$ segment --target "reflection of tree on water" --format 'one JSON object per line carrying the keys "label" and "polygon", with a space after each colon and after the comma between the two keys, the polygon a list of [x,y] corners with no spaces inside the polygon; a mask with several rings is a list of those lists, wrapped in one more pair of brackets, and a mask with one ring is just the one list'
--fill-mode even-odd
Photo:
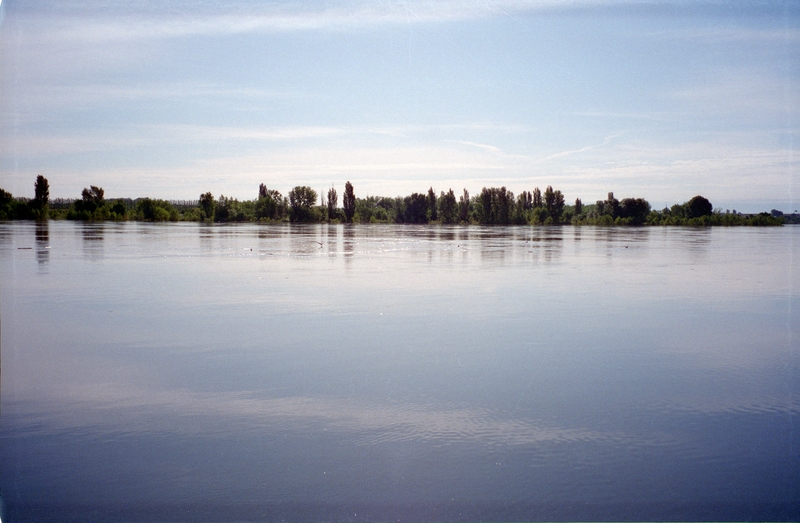
{"label": "reflection of tree on water", "polygon": [[604,246],[606,256],[610,258],[614,256],[614,254],[624,250],[629,253],[631,248],[635,248],[640,244],[649,242],[651,229],[642,227],[638,228],[618,228],[606,227],[606,228],[596,228],[596,239],[599,240],[596,245]]}
{"label": "reflection of tree on water", "polygon": [[343,248],[346,260],[352,257],[354,253],[355,237],[355,228],[352,224],[348,224],[344,226],[343,233]]}
{"label": "reflection of tree on water", "polygon": [[213,247],[214,232],[215,230],[214,225],[202,222],[199,225],[199,234],[201,249],[208,251],[210,251]]}
{"label": "reflection of tree on water", "polygon": [[325,230],[326,237],[327,243],[327,247],[328,255],[332,257],[336,257],[338,253],[338,241],[340,225],[328,224]]}
{"label": "reflection of tree on water", "polygon": [[438,240],[445,242],[451,242],[455,240],[456,234],[453,228],[449,227],[443,228],[437,228],[438,236]]}
{"label": "reflection of tree on water", "polygon": [[320,240],[320,232],[318,227],[314,224],[290,223],[288,229],[290,233],[289,238],[290,253],[293,255],[319,255],[323,246]]}
{"label": "reflection of tree on water", "polygon": [[40,264],[47,264],[49,260],[50,245],[49,244],[49,224],[47,220],[37,221],[35,227],[35,234],[36,254],[37,262]]}
{"label": "reflection of tree on water", "polygon": [[82,233],[84,254],[91,258],[95,259],[102,258],[103,252],[104,229],[105,225],[102,223],[84,223],[82,229]]}
{"label": "reflection of tree on water", "polygon": [[541,226],[532,228],[529,239],[525,240],[530,252],[536,255],[537,258],[543,258],[543,262],[547,264],[559,261],[563,253],[564,239],[564,232],[561,227],[545,227]]}
{"label": "reflection of tree on water", "polygon": [[513,245],[513,237],[510,231],[507,227],[481,227],[477,232],[476,236],[480,243],[480,252],[482,261],[497,263],[502,265],[505,261],[507,252]]}

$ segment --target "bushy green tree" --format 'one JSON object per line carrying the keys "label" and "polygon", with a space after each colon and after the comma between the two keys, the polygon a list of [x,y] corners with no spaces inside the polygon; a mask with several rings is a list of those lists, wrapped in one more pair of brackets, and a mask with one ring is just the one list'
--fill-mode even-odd
{"label": "bushy green tree", "polygon": [[439,206],[441,222],[444,224],[454,224],[458,218],[456,196],[451,188],[447,193],[441,192],[439,200]]}
{"label": "bushy green tree", "polygon": [[552,223],[559,223],[562,215],[565,203],[564,197],[560,190],[554,190],[552,186],[548,186],[545,191],[544,196],[544,206],[547,211],[548,217],[551,218]]}
{"label": "bushy green tree", "polygon": [[12,194],[0,188],[0,219],[28,219],[32,218],[31,209],[29,205],[14,198]]}
{"label": "bushy green tree", "polygon": [[481,224],[491,224],[506,225],[512,223],[512,218],[514,214],[514,195],[504,187],[498,188],[494,187],[490,188],[483,187],[478,199],[480,206],[479,220]]}
{"label": "bushy green tree", "polygon": [[713,207],[710,201],[703,196],[697,195],[690,199],[686,204],[686,211],[689,218],[696,218],[711,215],[713,211]]}
{"label": "bushy green tree", "polygon": [[316,221],[312,208],[316,202],[317,198],[317,192],[307,186],[297,186],[289,192],[290,212],[290,221],[299,222]]}
{"label": "bushy green tree", "polygon": [[127,212],[127,208],[125,204],[122,199],[117,199],[111,206],[110,211],[119,219],[125,219]]}
{"label": "bushy green tree", "polygon": [[428,223],[428,200],[425,194],[413,193],[403,199],[403,223],[419,224]]}
{"label": "bushy green tree", "polygon": [[210,191],[200,195],[199,204],[205,219],[213,220],[214,218],[215,203],[213,195]]}
{"label": "bushy green tree", "polygon": [[598,216],[606,215],[610,216],[612,220],[619,216],[619,202],[614,196],[613,192],[609,192],[606,201],[598,200],[596,203],[596,211]]}
{"label": "bushy green tree", "polygon": [[275,221],[284,219],[287,214],[287,209],[286,200],[278,190],[270,190],[262,183],[259,188],[259,197],[256,201],[254,207],[254,213],[255,219],[262,220],[271,220]]}
{"label": "bushy green tree", "polygon": [[179,217],[177,210],[168,202],[164,200],[147,198],[142,198],[136,202],[135,209],[138,218],[147,221],[163,222],[166,221],[177,221]]}
{"label": "bushy green tree", "polygon": [[618,217],[626,220],[633,225],[642,225],[647,219],[651,210],[650,204],[645,200],[641,198],[626,198],[620,201],[619,208]]}
{"label": "bushy green tree", "polygon": [[82,199],[75,202],[75,209],[79,212],[85,212],[89,214],[93,213],[105,203],[104,196],[104,191],[102,188],[95,186],[90,186],[90,188],[84,188],[82,192]]}

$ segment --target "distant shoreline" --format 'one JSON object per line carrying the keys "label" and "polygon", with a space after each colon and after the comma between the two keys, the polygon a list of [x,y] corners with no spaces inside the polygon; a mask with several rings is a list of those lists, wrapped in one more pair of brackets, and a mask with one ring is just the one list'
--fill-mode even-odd
{"label": "distant shoreline", "polygon": [[800,223],[800,214],[785,215],[777,210],[753,214],[717,209],[703,196],[697,195],[685,202],[654,211],[644,198],[624,198],[619,200],[609,191],[607,199],[586,205],[577,197],[572,205],[566,203],[563,193],[549,185],[545,190],[522,191],[518,196],[504,187],[484,187],[479,194],[471,196],[465,188],[458,198],[452,189],[436,194],[432,187],[426,192],[394,197],[370,196],[358,199],[351,182],[345,184],[340,208],[338,191],[332,187],[322,196],[308,186],[297,186],[286,196],[261,184],[256,199],[242,201],[222,195],[216,198],[209,192],[200,195],[199,200],[167,200],[147,198],[126,198],[106,199],[103,188],[92,186],[84,189],[80,199],[50,199],[48,180],[40,175],[34,185],[36,196],[32,199],[15,197],[0,188],[0,220],[47,220],[177,222],[323,223],[485,225],[664,226],[779,226],[785,223]]}

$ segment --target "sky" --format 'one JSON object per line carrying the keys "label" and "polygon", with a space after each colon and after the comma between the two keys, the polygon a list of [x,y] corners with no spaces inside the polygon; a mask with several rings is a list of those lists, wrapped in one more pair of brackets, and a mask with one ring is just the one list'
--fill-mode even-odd
{"label": "sky", "polygon": [[800,208],[800,156],[795,152],[800,121],[800,3],[785,1],[440,0],[216,1],[1,1],[0,6],[0,187],[18,196],[32,197],[36,175],[49,179],[51,198],[78,198],[83,187],[99,185],[108,197],[195,199],[205,192],[245,199],[256,198],[261,183],[286,195],[293,186],[309,185],[320,193],[351,180],[357,196],[398,196],[428,190],[478,193],[482,187],[503,186],[516,193],[552,185],[569,201],[595,202],[612,190],[617,198],[644,197],[657,209],[702,194],[717,208],[753,212],[776,208],[788,213]]}

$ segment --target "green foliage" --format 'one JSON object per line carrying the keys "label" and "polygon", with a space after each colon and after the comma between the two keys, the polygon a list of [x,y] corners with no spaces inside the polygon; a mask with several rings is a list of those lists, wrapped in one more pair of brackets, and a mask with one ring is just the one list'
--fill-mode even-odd
{"label": "green foliage", "polygon": [[[96,219],[94,216],[97,211],[105,205],[104,195],[104,191],[102,188],[95,186],[90,186],[90,188],[84,188],[82,192],[82,199],[75,202],[74,207],[75,212],[81,217],[76,219]],[[103,211],[99,211],[98,216],[102,215]]]}
{"label": "green foliage", "polygon": [[533,191],[532,196],[532,204],[533,208],[541,208],[543,205],[542,197],[541,192],[537,186]]}
{"label": "green foliage", "polygon": [[548,211],[545,207],[539,206],[541,207],[534,207],[529,214],[530,218],[529,219],[530,223],[534,225],[541,225],[545,223],[549,217],[552,224],[552,219],[549,215]]}
{"label": "green foliage", "polygon": [[354,220],[361,223],[391,223],[396,221],[396,215],[395,202],[393,198],[371,196],[366,198],[357,198]]}
{"label": "green foliage", "polygon": [[478,198],[479,208],[479,222],[482,224],[489,224],[504,225],[511,224],[514,213],[515,205],[513,193],[504,187],[498,188],[493,187],[489,188],[484,187],[481,192]]}
{"label": "green foliage", "polygon": [[671,208],[660,211],[652,211],[647,218],[647,224],[651,225],[674,226],[693,226],[697,227],[718,226],[778,226],[784,223],[783,217],[777,217],[765,212],[760,213],[756,215],[746,215],[734,213],[727,213],[713,212],[711,214],[695,217],[687,217],[685,213],[680,214],[676,213]]}
{"label": "green foliage", "polygon": [[33,219],[34,217],[31,207],[27,201],[16,199],[12,195],[12,194],[0,188],[0,219],[8,219],[12,220],[17,219]]}
{"label": "green foliage", "polygon": [[559,223],[562,215],[565,203],[564,197],[560,190],[553,190],[552,186],[548,186],[545,191],[544,196],[544,205],[549,217],[551,218],[553,223]]}
{"label": "green foliage", "polygon": [[402,223],[421,224],[428,223],[428,200],[425,194],[413,193],[412,195],[408,196],[403,199],[403,208],[402,213],[398,213],[398,217],[402,217]]}
{"label": "green foliage", "polygon": [[214,211],[214,221],[219,222],[237,222],[252,221],[256,219],[256,202],[250,201],[240,202],[238,199],[226,197],[222,194],[217,201]]}
{"label": "green foliage", "polygon": [[12,208],[14,200],[12,194],[0,188],[0,220],[12,219],[15,217],[14,214],[13,208]]}
{"label": "green foliage", "polygon": [[522,211],[530,211],[533,207],[533,194],[529,191],[522,191],[517,198],[517,207]]}
{"label": "green foliage", "polygon": [[290,212],[290,221],[295,222],[305,222],[320,221],[320,216],[313,208],[317,198],[317,192],[307,186],[297,186],[289,192]]}
{"label": "green foliage", "polygon": [[121,199],[116,199],[110,209],[112,213],[113,213],[119,218],[123,220],[127,213],[127,209],[124,203]]}
{"label": "green foliage", "polygon": [[431,187],[426,193],[414,193],[409,196],[355,198],[351,182],[346,182],[342,210],[337,209],[338,195],[334,187],[327,191],[327,202],[316,206],[317,193],[308,186],[296,186],[285,199],[279,192],[260,184],[258,200],[242,201],[222,196],[216,201],[210,192],[201,194],[198,203],[179,201],[170,202],[151,198],[105,200],[103,189],[94,185],[82,190],[81,199],[73,202],[57,199],[49,202],[49,182],[40,174],[35,180],[35,199],[15,198],[7,191],[0,189],[0,219],[64,218],[78,220],[118,220],[175,221],[180,220],[203,221],[279,221],[286,220],[307,222],[334,221],[343,217],[350,222],[354,220],[363,223],[427,223],[434,221],[445,224],[461,223],[546,225],[564,223],[578,225],[623,226],[627,225],[712,226],[772,226],[784,224],[787,219],[780,211],[764,212],[754,215],[715,211],[707,199],[699,195],[682,204],[676,204],[657,212],[643,198],[625,198],[619,202],[610,191],[606,200],[586,205],[577,197],[574,207],[566,206],[562,192],[548,186],[543,194],[536,187],[532,192],[522,191],[517,198],[504,187],[483,188],[477,197],[471,198],[466,188],[457,200],[452,189],[436,195]]}
{"label": "green foliage", "polygon": [[171,221],[176,221],[180,218],[177,210],[168,202],[164,200],[147,198],[138,199],[135,205],[135,212],[136,218],[141,220],[158,222]]}
{"label": "green foliage", "polygon": [[201,222],[205,220],[205,214],[200,207],[193,208],[187,209],[180,213],[179,220],[184,221]]}
{"label": "green foliage", "polygon": [[618,209],[618,218],[627,219],[629,224],[636,225],[640,225],[645,223],[651,211],[650,204],[645,200],[641,198],[625,198],[620,203]]}
{"label": "green foliage", "polygon": [[596,211],[594,218],[595,218],[605,215],[611,216],[612,220],[618,216],[619,216],[619,201],[614,196],[613,192],[609,192],[606,200],[604,201],[598,200],[595,205]]}
{"label": "green foliage", "polygon": [[429,208],[430,212],[429,213],[429,217],[430,221],[438,221],[437,204],[437,199],[434,190],[430,186],[427,196],[427,201]]}
{"label": "green foliage", "polygon": [[353,221],[353,217],[355,213],[356,199],[353,188],[352,184],[348,180],[345,185],[345,191],[343,197],[343,209],[347,223],[351,223]]}
{"label": "green foliage", "polygon": [[439,214],[442,224],[454,224],[458,219],[458,206],[455,195],[451,188],[447,193],[441,192],[439,199]]}
{"label": "green foliage", "polygon": [[332,187],[328,190],[327,199],[327,215],[328,221],[332,221],[338,218],[338,213],[338,194],[334,187]]}
{"label": "green foliage", "polygon": [[470,198],[467,189],[463,189],[463,193],[459,198],[459,202],[458,213],[459,221],[469,225],[469,217],[471,205],[470,204]]}
{"label": "green foliage", "polygon": [[283,220],[288,216],[287,201],[278,190],[270,190],[262,183],[259,188],[259,198],[256,200],[254,210],[255,218],[260,221],[278,221]]}
{"label": "green foliage", "polygon": [[[96,186],[91,186],[88,188],[84,188],[82,192],[81,199],[75,201],[66,213],[64,217],[71,220],[82,220],[103,221],[123,219],[125,212],[124,203],[121,216],[116,213],[104,198],[104,190]],[[116,207],[118,211],[120,207]],[[113,205],[116,205],[116,200]]]}
{"label": "green foliage", "polygon": [[49,182],[42,175],[38,175],[34,185],[35,193],[35,197],[29,204],[32,213],[36,219],[48,219],[49,197]]}
{"label": "green foliage", "polygon": [[709,200],[699,195],[697,195],[684,204],[689,218],[696,218],[711,215],[713,211],[713,207]]}
{"label": "green foliage", "polygon": [[199,220],[206,219],[213,220],[214,218],[215,203],[213,195],[210,191],[200,195],[199,202],[200,208],[202,213]]}

